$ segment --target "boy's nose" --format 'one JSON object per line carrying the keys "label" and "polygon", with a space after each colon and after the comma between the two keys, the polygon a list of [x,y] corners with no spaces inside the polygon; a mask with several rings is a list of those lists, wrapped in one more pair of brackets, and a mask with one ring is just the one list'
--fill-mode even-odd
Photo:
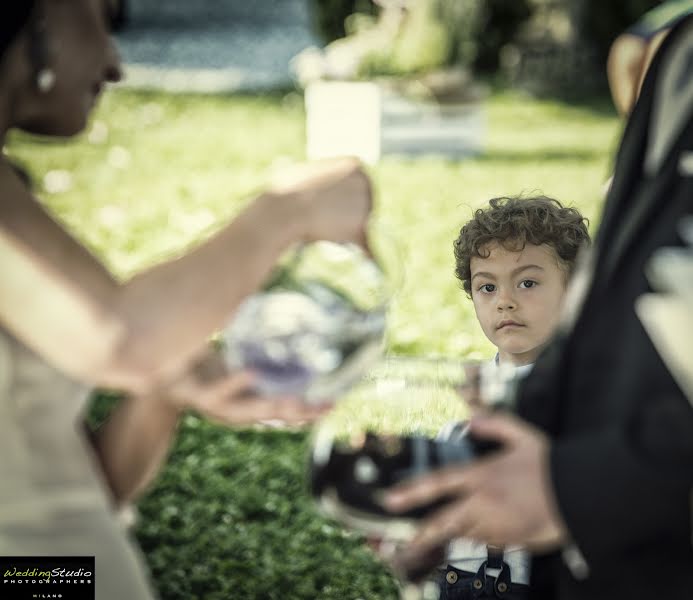
{"label": "boy's nose", "polygon": [[516,303],[514,299],[511,295],[504,294],[504,295],[498,295],[497,306],[498,311],[510,310],[514,310],[516,307]]}

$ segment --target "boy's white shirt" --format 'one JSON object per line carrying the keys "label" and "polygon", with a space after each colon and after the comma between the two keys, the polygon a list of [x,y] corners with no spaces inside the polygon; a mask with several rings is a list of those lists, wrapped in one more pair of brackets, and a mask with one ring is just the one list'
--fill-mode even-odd
{"label": "boy's white shirt", "polygon": [[[476,573],[484,562],[488,559],[487,544],[468,538],[456,538],[450,542],[446,556],[447,564],[461,570]],[[512,583],[529,584],[531,555],[520,546],[508,546],[503,549],[503,561],[510,567]],[[518,377],[524,377],[531,371],[533,364],[516,367],[516,373]],[[486,568],[486,574],[495,577],[500,573],[500,569]],[[498,354],[491,360],[494,365],[498,365]],[[446,426],[438,436],[445,437]]]}

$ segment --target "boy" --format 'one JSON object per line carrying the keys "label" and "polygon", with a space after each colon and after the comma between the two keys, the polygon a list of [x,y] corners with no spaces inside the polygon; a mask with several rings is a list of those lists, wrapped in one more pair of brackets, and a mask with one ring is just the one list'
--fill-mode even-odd
{"label": "boy", "polygon": [[[475,211],[473,219],[463,226],[454,244],[455,273],[474,305],[477,318],[485,335],[497,348],[495,364],[515,366],[524,375],[528,371],[551,336],[559,318],[562,300],[579,251],[589,240],[586,220],[576,209],[564,207],[557,200],[542,196],[525,198],[505,197],[490,199],[488,207]],[[525,597],[528,591],[529,573],[529,557],[520,547],[490,548],[469,539],[456,539],[451,542],[447,554],[447,566],[440,575],[441,600],[454,599],[503,597],[512,600]],[[450,439],[464,434],[465,423],[451,423],[439,435],[439,439]]]}
{"label": "boy", "polygon": [[496,363],[520,366],[533,363],[558,322],[561,301],[581,247],[589,243],[586,220],[576,209],[563,207],[557,200],[542,196],[524,198],[515,197],[490,199],[488,208],[476,210],[473,218],[463,227],[454,243],[455,273],[468,297],[472,299],[477,317],[486,336],[498,349]]}

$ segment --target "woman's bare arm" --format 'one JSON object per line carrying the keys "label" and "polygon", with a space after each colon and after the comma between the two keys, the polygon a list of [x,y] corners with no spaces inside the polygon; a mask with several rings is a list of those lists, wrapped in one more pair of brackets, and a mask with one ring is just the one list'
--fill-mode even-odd
{"label": "woman's bare arm", "polygon": [[261,285],[282,251],[293,242],[322,238],[363,242],[365,222],[371,206],[369,182],[354,161],[343,161],[320,167],[277,190],[261,195],[228,226],[183,257],[156,266],[121,285],[92,256],[49,217],[13,175],[9,185],[6,171],[0,173],[5,194],[0,212],[0,270],[2,277],[0,300],[0,322],[47,360],[70,375],[91,384],[132,390],[143,394],[172,375],[203,348],[209,335],[225,324],[241,301]]}
{"label": "woman's bare arm", "polygon": [[154,394],[146,397],[130,396],[123,398],[108,419],[91,437],[93,445],[105,478],[111,490],[115,503],[119,505],[132,501],[142,494],[155,478],[167,458],[176,430],[180,414],[179,408],[166,401],[165,397]]}

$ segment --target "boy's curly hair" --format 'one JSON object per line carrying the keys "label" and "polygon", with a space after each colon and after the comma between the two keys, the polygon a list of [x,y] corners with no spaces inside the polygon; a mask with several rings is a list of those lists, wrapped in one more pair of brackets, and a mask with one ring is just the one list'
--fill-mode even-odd
{"label": "boy's curly hair", "polygon": [[472,219],[461,228],[458,238],[454,241],[455,273],[466,293],[471,296],[471,278],[470,261],[473,256],[487,258],[489,254],[487,247],[489,243],[497,242],[509,250],[522,250],[527,243],[538,245],[546,244],[553,249],[568,273],[572,272],[579,249],[590,242],[587,226],[588,222],[577,209],[565,207],[557,200],[546,196],[523,197],[502,197],[494,198],[489,201],[489,207],[477,209]]}

